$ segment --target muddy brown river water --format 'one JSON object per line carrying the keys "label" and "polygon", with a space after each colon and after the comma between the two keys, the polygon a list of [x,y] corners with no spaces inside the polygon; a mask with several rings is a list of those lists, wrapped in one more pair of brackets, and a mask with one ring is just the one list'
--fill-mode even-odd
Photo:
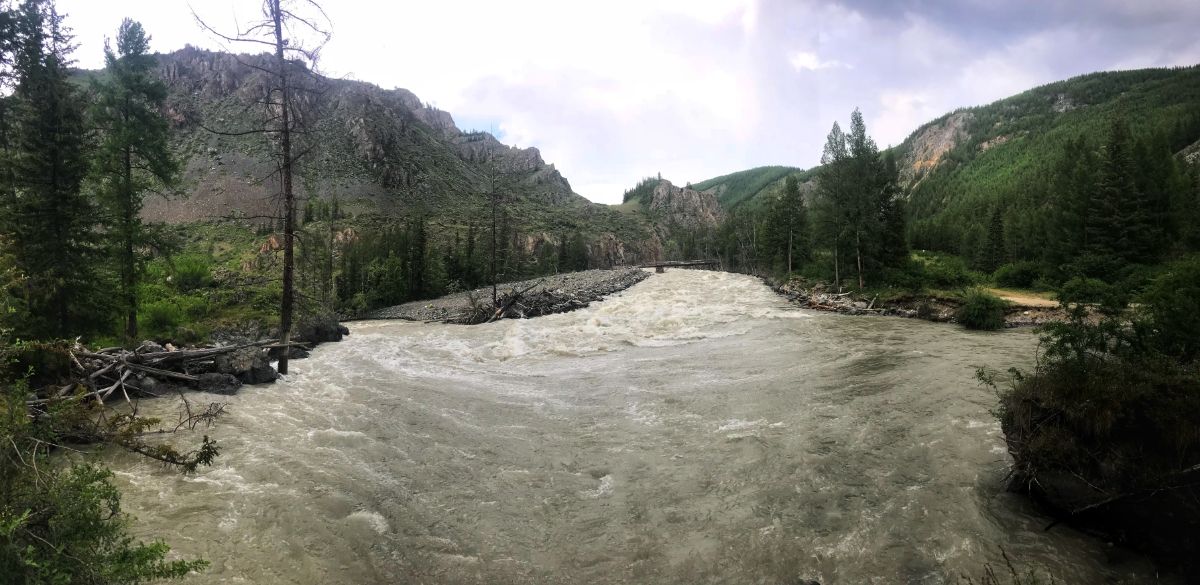
{"label": "muddy brown river water", "polygon": [[[164,537],[181,555],[205,557],[213,567],[192,583],[307,584],[444,583],[792,583],[801,577],[824,583],[957,583],[964,573],[979,581],[985,563],[999,561],[1001,547],[1021,566],[1051,571],[1060,583],[1154,583],[1150,564],[1062,526],[1045,531],[1048,520],[1002,489],[1008,458],[994,417],[995,396],[973,380],[976,366],[1029,366],[1037,341],[1030,331],[980,333],[914,320],[842,316],[795,309],[751,277],[716,272],[676,270],[653,276],[620,295],[573,313],[471,327],[382,321],[356,323],[345,342],[321,346],[276,385],[245,388],[229,400],[228,415],[209,432],[224,447],[216,465],[184,478],[128,455],[110,455],[139,532]],[[173,412],[175,405],[163,400],[149,406]]]}

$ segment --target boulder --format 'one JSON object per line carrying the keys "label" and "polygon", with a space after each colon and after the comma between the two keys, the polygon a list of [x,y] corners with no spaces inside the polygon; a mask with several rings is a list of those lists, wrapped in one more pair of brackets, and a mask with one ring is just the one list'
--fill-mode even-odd
{"label": "boulder", "polygon": [[217,373],[234,376],[242,382],[248,384],[259,384],[272,382],[278,378],[278,374],[269,364],[264,350],[258,347],[246,347],[218,356],[215,361]]}
{"label": "boulder", "polygon": [[294,328],[291,340],[313,344],[341,341],[343,335],[348,333],[348,329],[342,326],[333,315],[316,315],[303,318]]}
{"label": "boulder", "polygon": [[237,377],[230,374],[213,372],[209,373],[201,374],[196,384],[197,389],[206,392],[229,395],[235,394],[242,384],[242,381]]}

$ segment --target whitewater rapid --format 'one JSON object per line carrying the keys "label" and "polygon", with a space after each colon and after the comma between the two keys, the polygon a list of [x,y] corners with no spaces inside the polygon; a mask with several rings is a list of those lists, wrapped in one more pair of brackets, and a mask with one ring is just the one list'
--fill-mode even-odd
{"label": "whitewater rapid", "polygon": [[[976,366],[1030,366],[1037,340],[1030,331],[976,333],[945,325],[891,318],[855,318],[795,309],[754,278],[718,272],[672,270],[584,310],[530,320],[466,326],[381,321],[356,323],[346,341],[321,346],[276,385],[245,388],[233,398],[193,394],[192,402],[228,401],[228,415],[208,432],[223,449],[214,466],[184,478],[130,455],[109,455],[140,533],[165,538],[179,555],[206,557],[214,566],[193,583],[782,583],[801,577],[832,583],[956,583],[963,573],[980,581],[984,563],[999,561],[1001,547],[1022,566],[1049,570],[1063,583],[1136,582],[1152,569],[1064,526],[1045,531],[1048,520],[1002,488],[1008,457],[994,417],[995,396],[973,380]],[[173,418],[175,405],[163,399],[147,406]]]}

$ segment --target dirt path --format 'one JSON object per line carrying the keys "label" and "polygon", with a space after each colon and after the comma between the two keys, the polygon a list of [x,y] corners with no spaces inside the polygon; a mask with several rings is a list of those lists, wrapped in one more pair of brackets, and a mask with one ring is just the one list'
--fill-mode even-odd
{"label": "dirt path", "polygon": [[1022,292],[996,288],[992,288],[988,291],[1020,307],[1045,308],[1054,308],[1058,307],[1058,302],[1046,296],[1039,296],[1035,293]]}

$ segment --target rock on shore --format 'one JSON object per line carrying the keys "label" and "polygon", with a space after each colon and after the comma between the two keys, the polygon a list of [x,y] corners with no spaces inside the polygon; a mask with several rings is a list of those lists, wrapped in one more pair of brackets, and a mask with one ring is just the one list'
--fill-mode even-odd
{"label": "rock on shore", "polygon": [[[579,309],[629,287],[650,276],[646,270],[634,269],[592,270],[560,274],[537,279],[503,284],[498,287],[498,293],[501,297],[501,305],[517,291],[526,291],[519,301],[521,306],[507,312],[505,316],[511,318],[530,317]],[[398,319],[428,322],[481,322],[476,318],[482,312],[495,312],[491,307],[491,287],[466,292],[451,294],[435,300],[416,301],[373,311],[363,315],[363,319]]]}

